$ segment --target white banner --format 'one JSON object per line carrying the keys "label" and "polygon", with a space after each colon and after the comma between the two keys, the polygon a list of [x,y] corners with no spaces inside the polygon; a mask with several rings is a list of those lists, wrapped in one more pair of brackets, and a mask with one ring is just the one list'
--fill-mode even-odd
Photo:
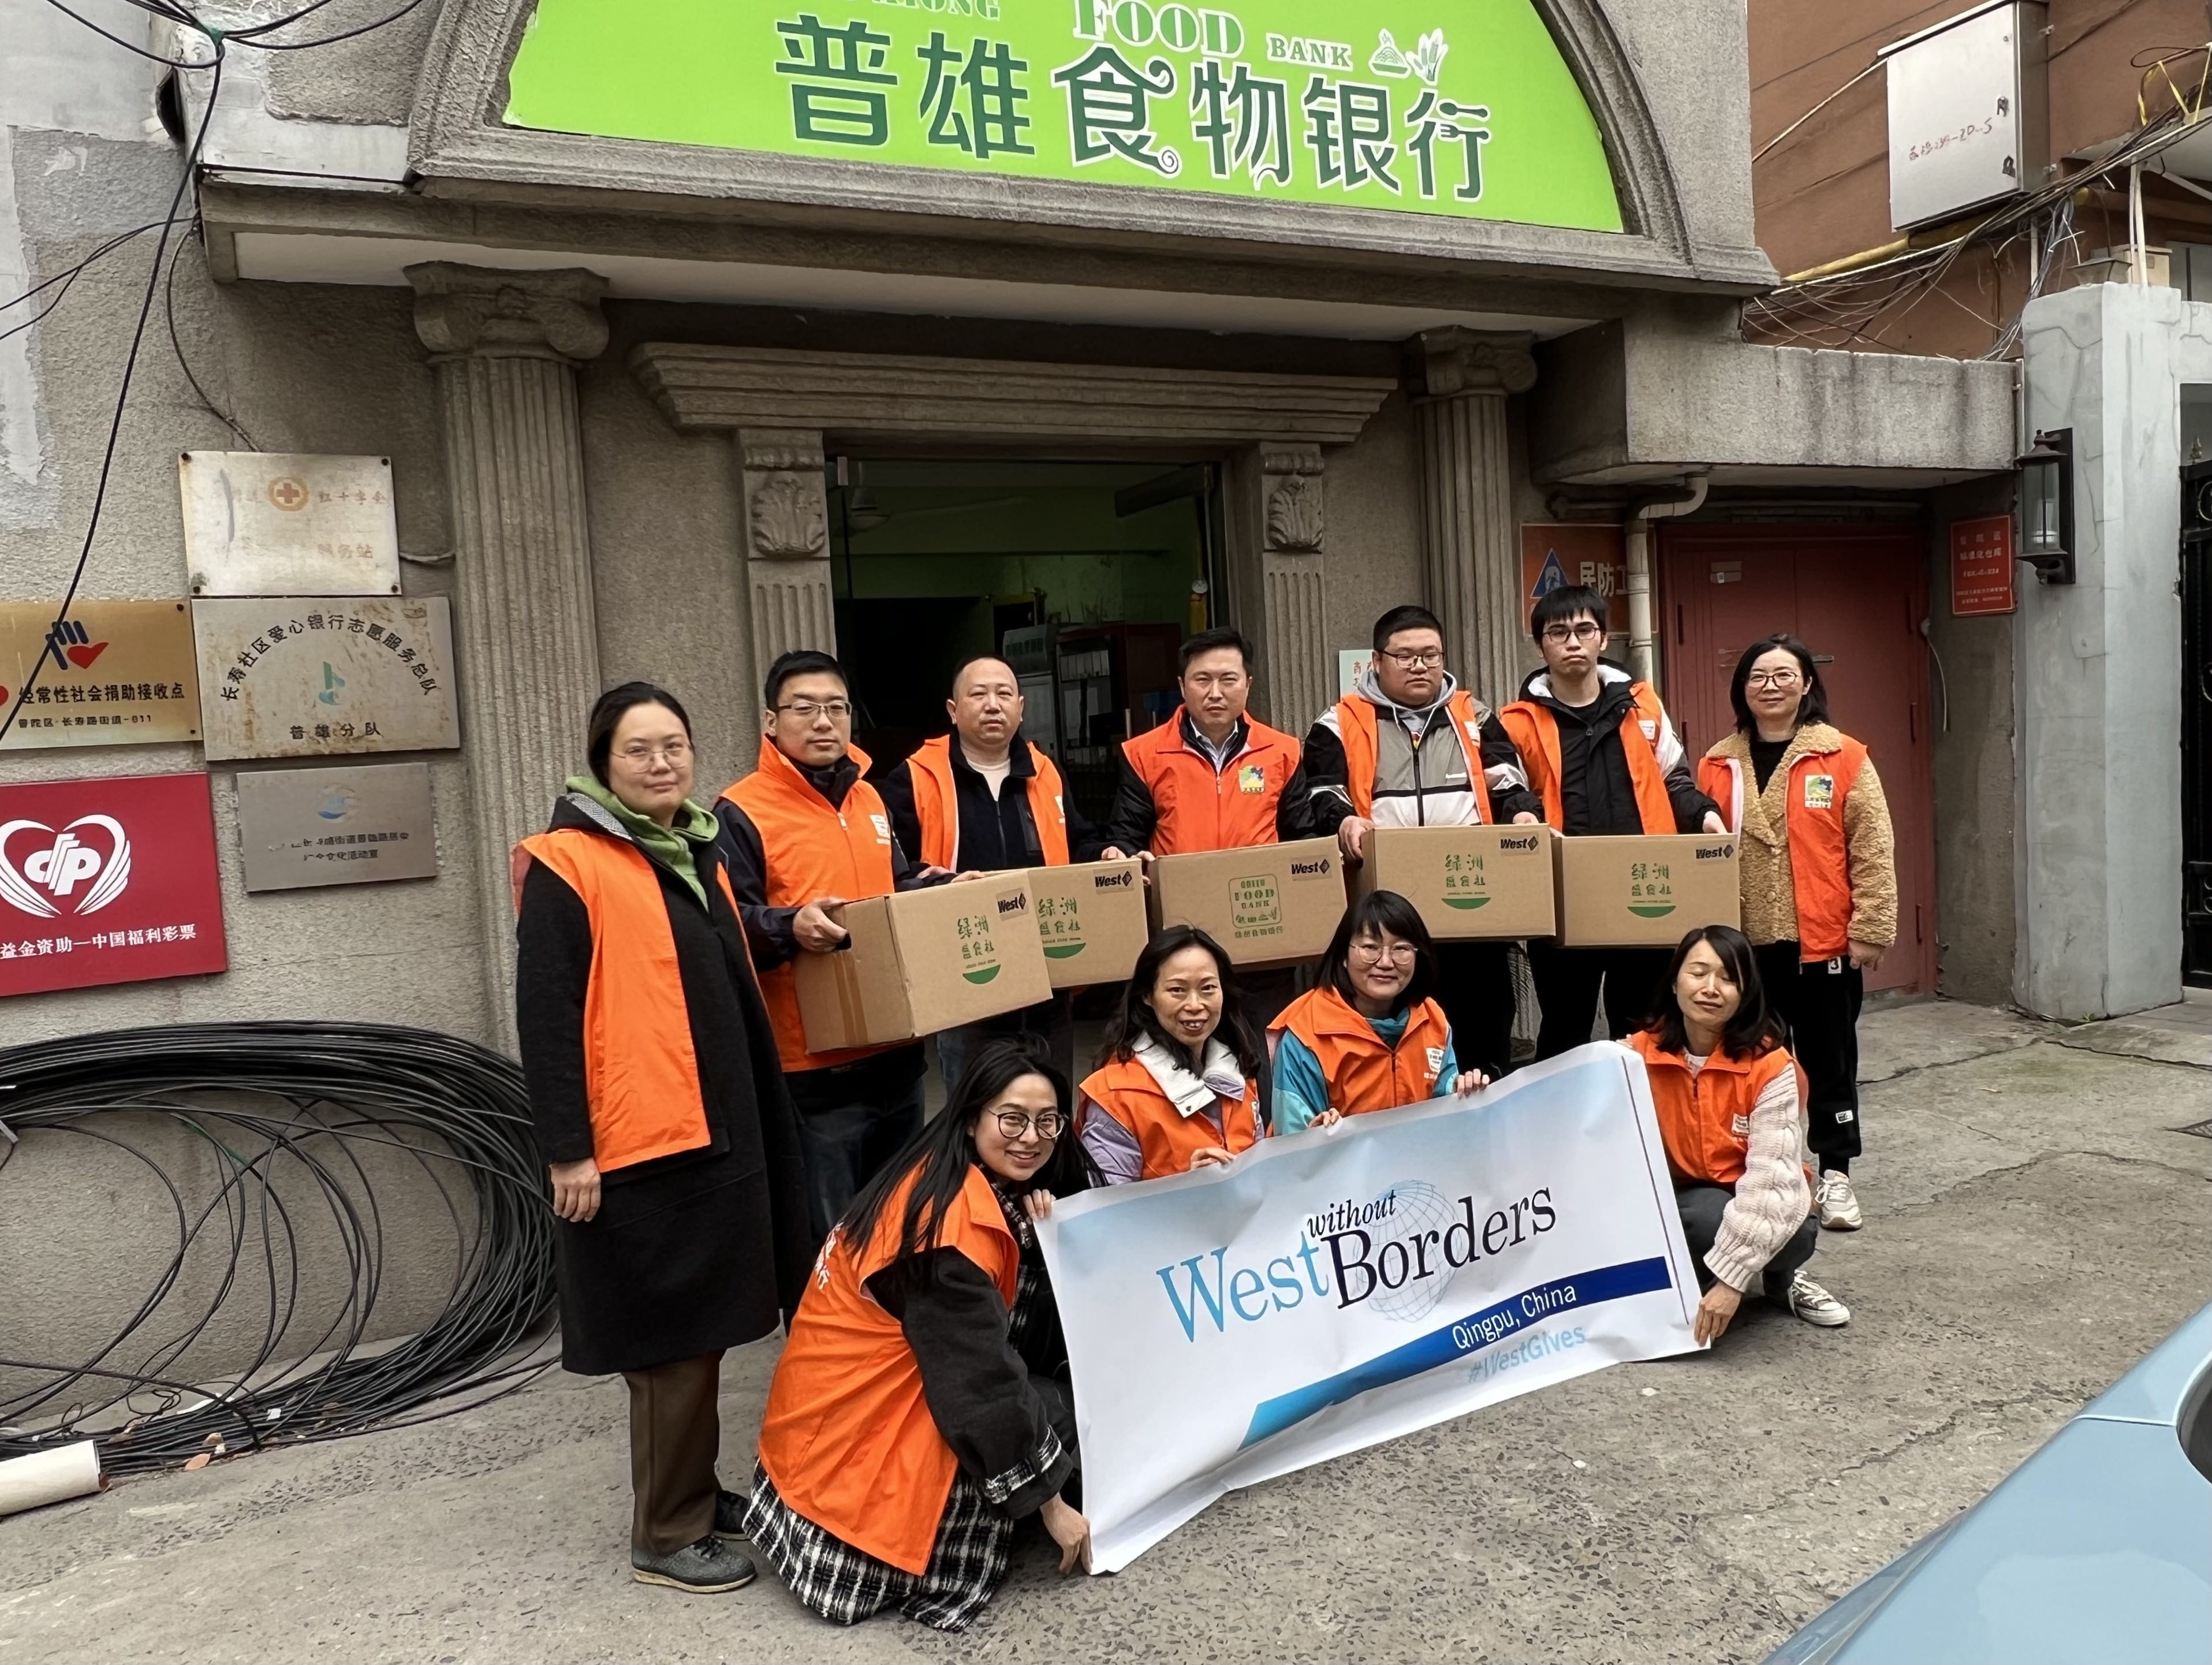
{"label": "white banner", "polygon": [[1225,1493],[1613,1363],[1691,1351],[1698,1295],[1641,1060],[1623,1047],[1598,1043],[1523,1072],[1483,1094],[1352,1118],[1335,1127],[1263,1142],[1229,1168],[1090,1193],[1060,1202],[1041,1235],[1073,1360],[1085,1514],[1092,1525],[1095,1571],[1115,1571]]}

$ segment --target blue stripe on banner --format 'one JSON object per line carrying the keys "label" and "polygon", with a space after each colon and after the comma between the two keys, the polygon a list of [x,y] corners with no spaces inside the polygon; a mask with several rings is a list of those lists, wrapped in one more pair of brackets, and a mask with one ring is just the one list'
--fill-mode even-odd
{"label": "blue stripe on banner", "polygon": [[1358,1394],[1418,1375],[1473,1353],[1546,1319],[1605,1302],[1670,1288],[1670,1270],[1662,1256],[1600,1268],[1534,1287],[1392,1350],[1349,1370],[1258,1404],[1242,1445],[1247,1448]]}

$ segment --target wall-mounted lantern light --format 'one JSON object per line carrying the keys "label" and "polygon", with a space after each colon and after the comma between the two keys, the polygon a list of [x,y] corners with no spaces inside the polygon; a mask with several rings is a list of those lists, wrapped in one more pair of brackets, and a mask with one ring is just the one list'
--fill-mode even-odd
{"label": "wall-mounted lantern light", "polygon": [[2030,452],[2018,459],[2021,535],[2018,557],[2033,567],[2041,583],[2071,585],[2076,583],[2072,467],[2072,433],[2070,428],[2037,432]]}

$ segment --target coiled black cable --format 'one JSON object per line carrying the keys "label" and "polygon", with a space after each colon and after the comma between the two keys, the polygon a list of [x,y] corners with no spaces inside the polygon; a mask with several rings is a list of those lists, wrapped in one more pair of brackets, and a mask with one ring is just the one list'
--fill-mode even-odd
{"label": "coiled black cable", "polygon": [[[525,1386],[551,1361],[520,1362],[554,1303],[552,1220],[520,1068],[511,1060],[456,1037],[411,1028],[301,1021],[185,1024],[66,1037],[0,1051],[0,1208],[15,1139],[68,1136],[104,1142],[143,1162],[166,1189],[176,1218],[177,1243],[165,1271],[118,1330],[82,1361],[0,1360],[0,1366],[40,1378],[0,1404],[0,1460],[92,1437],[106,1473],[125,1474],[185,1465],[194,1458],[412,1425],[405,1414],[434,1401],[474,1395],[432,1414],[466,1411]],[[364,1344],[384,1266],[385,1243],[373,1186],[356,1154],[362,1145],[406,1152],[432,1176],[465,1175],[477,1206],[471,1223],[442,1183],[460,1252],[453,1290],[430,1324],[393,1346]],[[288,1335],[301,1293],[293,1212],[275,1182],[304,1174],[338,1229],[349,1281],[337,1315],[319,1336]],[[224,1385],[179,1382],[169,1374],[243,1278],[252,1278],[270,1314],[254,1356]],[[163,1116],[201,1139],[215,1156],[222,1180],[214,1200],[194,1205],[155,1158],[101,1124],[116,1115]],[[211,1298],[174,1334],[149,1340],[153,1316],[173,1293],[196,1242],[228,1238],[229,1264]]]}

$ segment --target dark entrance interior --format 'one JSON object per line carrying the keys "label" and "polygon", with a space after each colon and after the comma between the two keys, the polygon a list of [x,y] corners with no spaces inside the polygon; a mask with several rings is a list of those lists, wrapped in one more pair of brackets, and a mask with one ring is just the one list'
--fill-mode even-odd
{"label": "dark entrance interior", "polygon": [[1023,684],[1025,733],[1056,757],[1075,804],[1094,819],[1103,818],[1111,799],[1117,742],[1152,726],[1175,707],[1176,651],[1185,635],[1213,622],[1221,542],[1213,465],[1131,462],[843,458],[831,462],[830,526],[836,630],[855,698],[855,741],[881,771],[902,759],[924,738],[946,731],[945,704],[954,671],[968,658],[992,653],[1009,660]]}
{"label": "dark entrance interior", "polygon": [[2183,629],[2182,750],[2184,877],[2184,975],[2189,984],[2212,987],[2212,460],[2190,465],[2183,470],[2180,557]]}

